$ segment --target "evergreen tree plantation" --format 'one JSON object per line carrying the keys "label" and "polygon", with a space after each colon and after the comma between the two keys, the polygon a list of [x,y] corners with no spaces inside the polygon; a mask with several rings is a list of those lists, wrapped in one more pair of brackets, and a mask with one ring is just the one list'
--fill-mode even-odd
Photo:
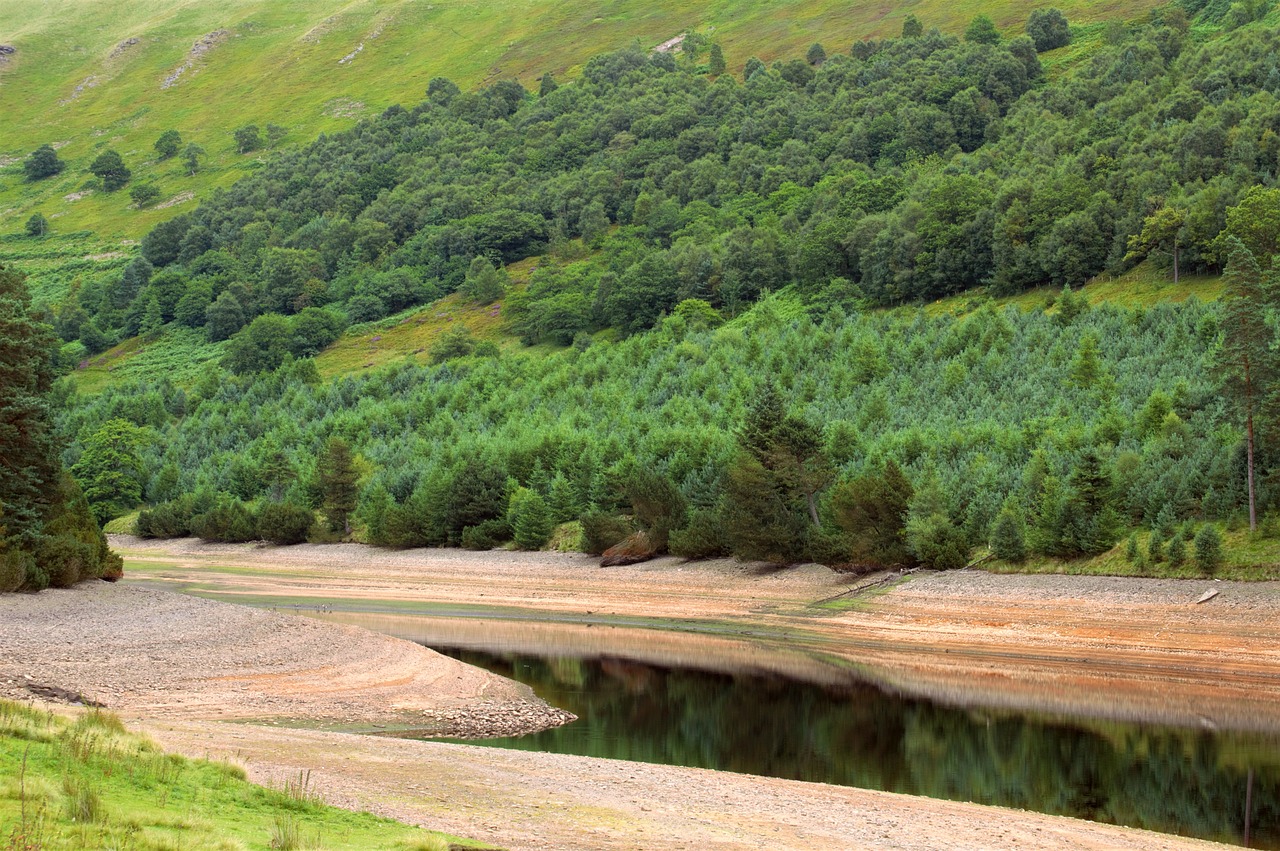
{"label": "evergreen tree plantation", "polygon": [[[1185,563],[1215,569],[1224,556],[1219,525],[1264,517],[1274,504],[1274,338],[1280,222],[1280,41],[1269,5],[1184,2],[1094,31],[1083,46],[1063,11],[1038,8],[1015,33],[980,14],[952,33],[907,18],[900,37],[821,45],[771,63],[727,55],[712,33],[691,32],[673,53],[627,47],[590,58],[576,75],[544,74],[535,93],[509,78],[472,91],[436,76],[418,104],[396,105],[348,130],[269,155],[246,177],[154,227],[112,275],[54,276],[40,290],[68,368],[115,345],[180,352],[170,376],[111,379],[99,393],[67,394],[59,414],[65,457],[100,522],[137,511],[139,534],[231,540],[361,540],[384,546],[562,547],[848,565],[961,567],[989,551],[1005,563],[1098,556],[1125,540],[1132,570]],[[457,321],[401,362],[322,379],[313,359],[344,339],[381,340],[378,329],[447,318],[441,298],[495,321],[483,333]],[[1135,273],[1172,280],[1175,301],[1120,297],[1092,306],[1079,287]],[[240,151],[276,146],[288,131],[276,123],[235,129]],[[93,166],[108,191],[131,181],[128,165],[109,147]],[[200,158],[181,126],[153,140],[159,158]],[[1184,280],[1224,273],[1222,302],[1185,298]],[[59,172],[57,151],[41,146],[23,164],[33,184]],[[139,207],[156,200],[145,183],[134,187]]]}

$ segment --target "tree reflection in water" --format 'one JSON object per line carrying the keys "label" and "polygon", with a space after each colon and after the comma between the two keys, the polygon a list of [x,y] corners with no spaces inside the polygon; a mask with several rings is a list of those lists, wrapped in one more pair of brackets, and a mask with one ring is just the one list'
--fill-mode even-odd
{"label": "tree reflection in water", "polygon": [[1246,786],[1252,768],[1251,847],[1280,849],[1280,737],[1089,720],[1074,720],[954,708],[923,700],[898,697],[866,683],[831,688],[771,675],[743,675],[661,667],[614,657],[589,658],[500,655],[436,647],[450,655],[530,685],[543,698],[580,716],[575,724],[529,736],[480,742],[491,746],[700,767],[1013,807],[1229,842],[1243,842]]}

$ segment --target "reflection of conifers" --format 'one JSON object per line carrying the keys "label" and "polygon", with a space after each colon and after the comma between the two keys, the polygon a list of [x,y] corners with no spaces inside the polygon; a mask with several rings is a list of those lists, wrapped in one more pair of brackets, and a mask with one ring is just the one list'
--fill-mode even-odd
{"label": "reflection of conifers", "polygon": [[[501,746],[714,768],[1015,807],[1232,842],[1243,839],[1241,795],[1251,796],[1250,837],[1256,847],[1280,847],[1280,742],[1272,738],[1103,722],[1086,726],[1021,716],[988,714],[895,697],[867,684],[827,689],[776,675],[726,674],[656,666],[618,658],[540,657],[456,651],[450,654],[530,684],[541,697],[580,716],[578,722],[529,737],[493,742]],[[1250,763],[1247,769],[1237,762],[1242,754]]]}

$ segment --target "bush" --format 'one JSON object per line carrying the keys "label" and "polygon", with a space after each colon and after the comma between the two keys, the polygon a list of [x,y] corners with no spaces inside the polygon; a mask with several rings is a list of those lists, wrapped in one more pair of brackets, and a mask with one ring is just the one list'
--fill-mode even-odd
{"label": "bush", "polygon": [[190,524],[192,533],[207,541],[231,543],[239,543],[255,540],[257,531],[253,516],[240,500],[231,499],[219,503],[205,513],[193,517]]}
{"label": "bush", "polygon": [[1213,575],[1222,564],[1224,560],[1223,544],[1221,535],[1215,526],[1211,524],[1205,524],[1196,535],[1194,541],[1195,560],[1200,570],[1206,574]]}
{"label": "bush", "polygon": [[140,511],[136,523],[136,534],[140,537],[161,539],[183,537],[191,534],[191,508],[189,499],[181,499],[158,504],[153,509]]}
{"label": "bush", "polygon": [[315,518],[313,512],[309,509],[288,503],[278,503],[270,502],[261,507],[257,519],[257,533],[259,538],[279,545],[290,545],[304,543],[307,539]]}
{"label": "bush", "polygon": [[688,523],[682,528],[671,533],[668,544],[669,553],[691,559],[697,559],[721,557],[730,555],[731,551],[719,510],[700,508],[692,510]]}
{"label": "bush", "polygon": [[600,512],[588,512],[581,517],[583,532],[583,552],[594,555],[600,555],[606,550],[622,541],[635,531],[633,524],[624,518]]}
{"label": "bush", "polygon": [[22,550],[12,549],[0,551],[0,593],[6,593],[19,590],[27,581],[28,577],[33,571],[35,564],[30,554]]}
{"label": "bush", "polygon": [[511,538],[511,528],[505,519],[491,519],[463,529],[460,539],[460,544],[463,548],[473,550],[489,550],[493,549]]}
{"label": "bush", "polygon": [[43,567],[47,574],[48,585],[57,588],[69,588],[81,580],[93,577],[94,557],[92,549],[88,544],[68,535],[50,536],[42,537],[34,554],[35,560]]}

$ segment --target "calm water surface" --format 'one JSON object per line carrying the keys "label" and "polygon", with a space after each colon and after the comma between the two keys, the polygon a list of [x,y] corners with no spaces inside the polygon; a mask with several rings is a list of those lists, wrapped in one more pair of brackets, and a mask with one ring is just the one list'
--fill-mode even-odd
{"label": "calm water surface", "polygon": [[729,674],[643,663],[613,656],[545,656],[432,646],[437,650],[528,684],[543,698],[580,716],[579,722],[531,736],[479,742],[491,746],[700,767],[1007,806],[1243,844],[1247,795],[1251,797],[1250,846],[1280,850],[1280,737],[1087,720],[1067,720],[1007,712],[963,709],[893,695],[869,684],[817,685],[774,674]]}

